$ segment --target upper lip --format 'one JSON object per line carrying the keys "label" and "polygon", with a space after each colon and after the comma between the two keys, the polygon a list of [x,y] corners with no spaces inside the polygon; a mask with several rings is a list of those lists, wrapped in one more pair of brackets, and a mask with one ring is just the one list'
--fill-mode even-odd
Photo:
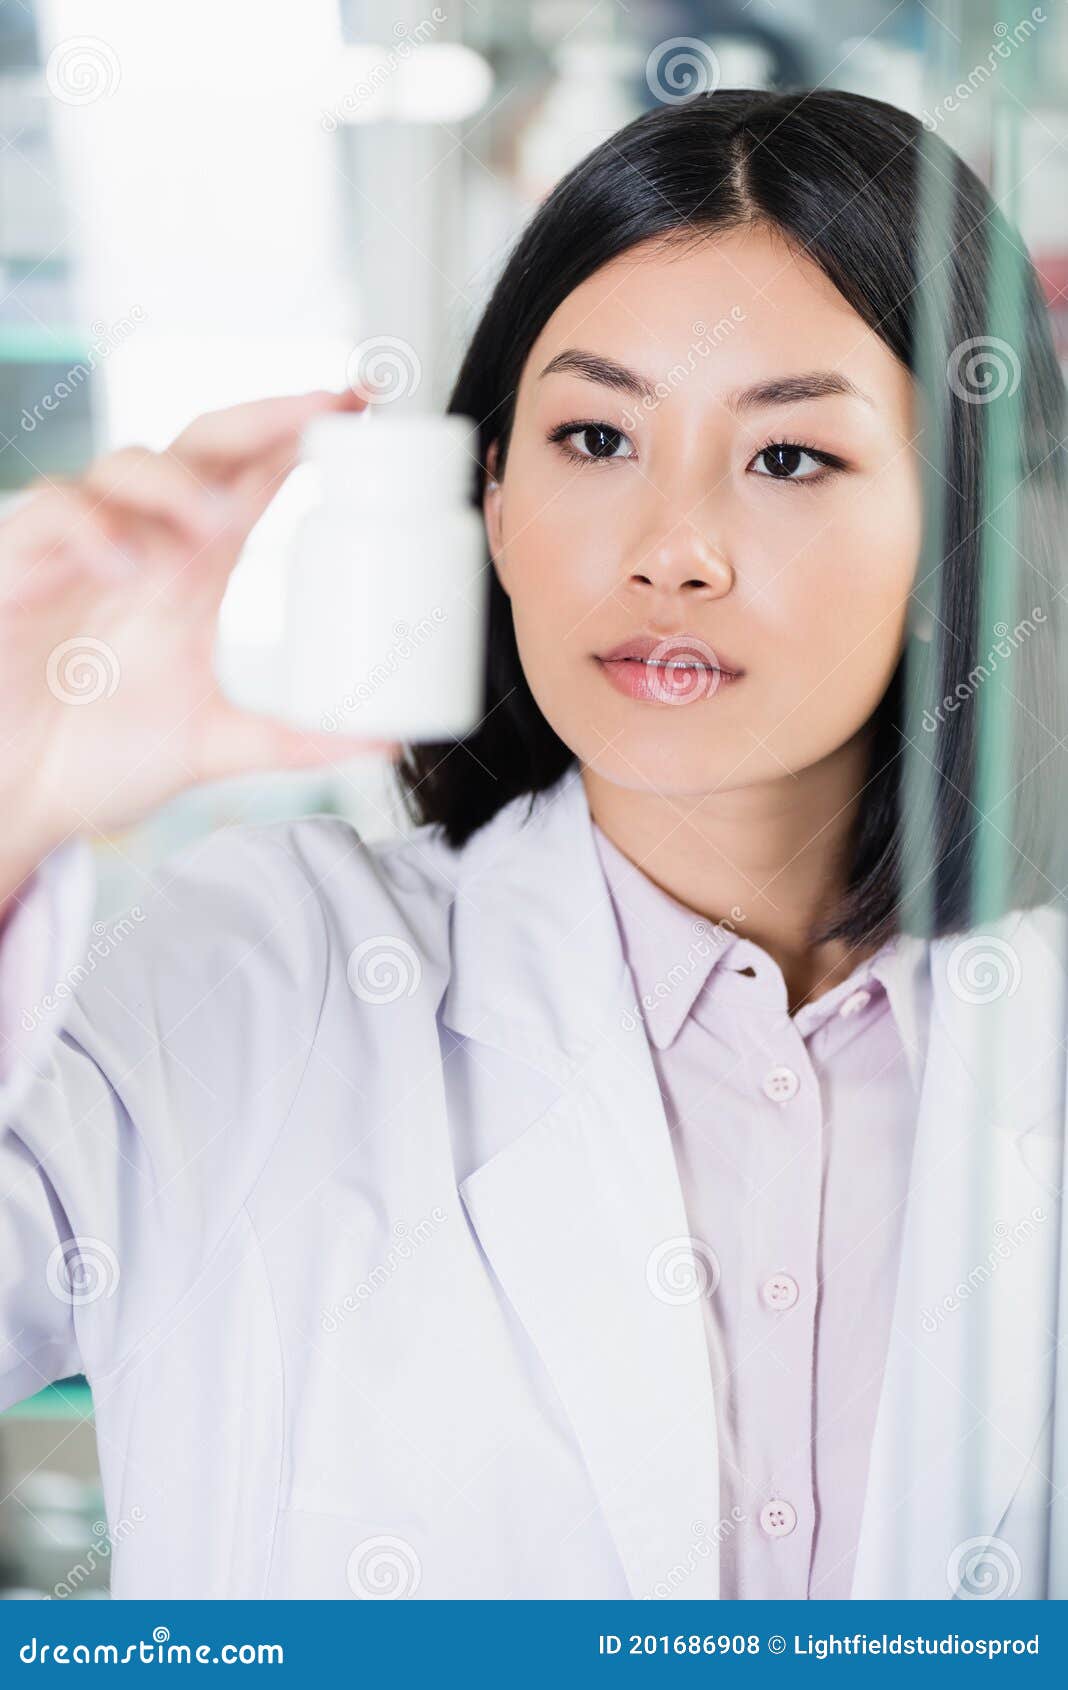
{"label": "upper lip", "polygon": [[668,636],[642,633],[631,637],[604,651],[596,654],[601,661],[613,661],[629,658],[645,660],[654,655],[661,661],[687,659],[730,674],[738,674],[742,672],[717,645],[702,635],[682,633]]}

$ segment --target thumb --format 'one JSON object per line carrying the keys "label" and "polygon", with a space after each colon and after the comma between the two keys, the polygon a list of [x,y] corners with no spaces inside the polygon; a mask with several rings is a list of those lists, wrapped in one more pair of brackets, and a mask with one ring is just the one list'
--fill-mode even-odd
{"label": "thumb", "polygon": [[243,710],[221,699],[206,726],[204,746],[204,779],[214,779],[236,774],[274,769],[299,769],[336,765],[358,756],[374,754],[396,757],[404,750],[399,742],[297,728],[269,716]]}

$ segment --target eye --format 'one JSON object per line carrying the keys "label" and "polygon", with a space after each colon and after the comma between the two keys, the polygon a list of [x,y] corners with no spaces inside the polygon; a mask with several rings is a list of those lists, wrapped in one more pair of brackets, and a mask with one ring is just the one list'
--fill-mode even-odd
{"label": "eye", "polygon": [[[775,440],[764,446],[752,461],[756,463],[764,461],[768,468],[758,473],[761,477],[789,483],[806,482],[823,482],[833,470],[845,468],[844,461],[835,455],[798,442]],[[806,459],[817,467],[802,474],[796,473]]]}
{"label": "eye", "polygon": [[599,421],[572,421],[560,425],[551,431],[548,437],[550,443],[561,444],[566,455],[576,461],[589,462],[631,458],[636,455],[629,437],[619,429]]}

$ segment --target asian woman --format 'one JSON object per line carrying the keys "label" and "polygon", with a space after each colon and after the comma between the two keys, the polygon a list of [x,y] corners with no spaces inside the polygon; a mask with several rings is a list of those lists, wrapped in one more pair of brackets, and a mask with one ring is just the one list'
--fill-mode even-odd
{"label": "asian woman", "polygon": [[[5,653],[0,1237],[3,1401],[80,1371],[91,1383],[109,1520],[137,1519],[114,1551],[115,1596],[716,1597],[1065,1596],[1063,1420],[1055,1389],[1064,1109],[1064,873],[1054,795],[1066,738],[1062,716],[1063,388],[1038,277],[984,186],[948,146],[896,107],[848,93],[724,91],[651,110],[592,153],[544,201],[507,264],[469,344],[449,408],[476,420],[491,589],[485,719],[461,742],[388,747],[412,825],[405,839],[373,843],[337,817],[223,830],[168,864],[119,944],[86,968],[94,885],[86,834],[138,818],[189,783],[239,771],[337,762],[338,735],[304,735],[227,703],[210,670],[217,606],[245,536],[286,475],[309,417],[364,400],[319,392],[198,418],[164,453],[124,450],[31,497],[0,531]],[[1014,521],[984,506],[988,413],[975,348],[1016,370],[1020,421]],[[87,634],[119,654],[121,681],[88,710],[63,705],[46,684],[50,653]],[[994,806],[985,795],[981,697],[1000,661],[1011,708],[1013,791]],[[997,523],[1012,556],[1010,621],[998,629],[984,593],[984,547]],[[1023,264],[1019,344],[998,333],[998,243]],[[1001,903],[983,906],[975,888],[992,831],[1006,846]],[[925,225],[925,169],[949,185],[949,225]],[[1011,1091],[999,1091],[977,1059],[1001,1041],[1011,1053]],[[931,356],[921,301],[937,283],[946,298]],[[917,766],[932,808],[910,809]]]}

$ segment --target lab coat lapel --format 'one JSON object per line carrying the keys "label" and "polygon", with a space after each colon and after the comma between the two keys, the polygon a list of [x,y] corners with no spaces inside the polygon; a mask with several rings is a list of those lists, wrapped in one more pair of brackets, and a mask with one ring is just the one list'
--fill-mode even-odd
{"label": "lab coat lapel", "polygon": [[[931,1028],[920,1102],[894,1319],[871,1458],[863,1524],[854,1571],[853,1597],[945,1599],[989,1576],[1010,1594],[1021,1544],[975,1545],[974,1540],[994,1537],[1031,1456],[1043,1463],[1042,1435],[1051,1409],[1057,1271],[1059,1163],[1064,1130],[1063,965],[1059,928],[1040,916],[1011,915],[980,934],[937,941],[930,949]],[[912,941],[902,952],[902,966],[912,965]],[[977,1553],[983,1568],[977,1575],[968,1571]]]}
{"label": "lab coat lapel", "polygon": [[719,1498],[716,1417],[701,1302],[710,1289],[707,1262],[692,1250],[669,1130],[643,1024],[632,1012],[633,990],[600,869],[580,772],[574,765],[522,826],[516,804],[499,814],[467,850],[454,915],[454,972],[442,1008],[446,1024],[465,1037],[514,1053],[517,1063],[539,1065],[561,1088],[551,1107],[527,1121],[504,1083],[496,1108],[514,1118],[514,1135],[460,1184],[463,1201],[489,1263],[548,1371],[577,1437],[632,1596],[718,1596]]}

